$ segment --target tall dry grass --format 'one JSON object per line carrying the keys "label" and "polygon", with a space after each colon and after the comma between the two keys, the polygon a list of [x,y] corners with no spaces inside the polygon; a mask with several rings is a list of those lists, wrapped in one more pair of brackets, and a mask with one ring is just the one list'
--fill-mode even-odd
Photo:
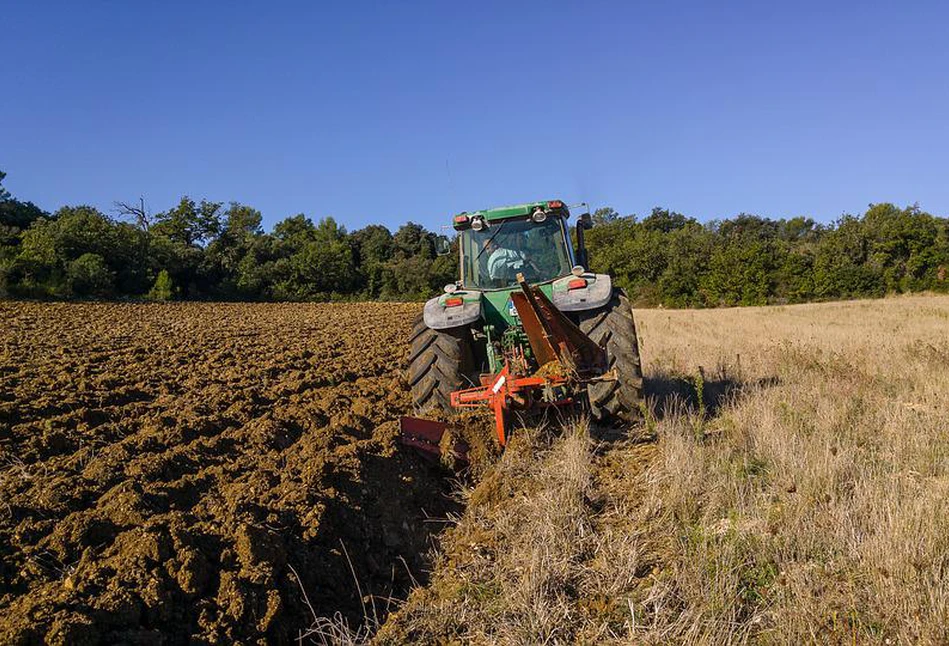
{"label": "tall dry grass", "polygon": [[584,584],[579,554],[589,547],[591,515],[587,500],[592,487],[590,439],[583,425],[555,440],[542,430],[524,431],[512,440],[504,459],[482,479],[476,488],[466,491],[468,510],[443,546],[432,582],[427,589],[417,591],[400,621],[389,622],[377,639],[382,643],[429,643],[452,635],[475,643],[541,643],[566,637],[573,628],[564,624],[561,617],[573,607],[576,589]]}
{"label": "tall dry grass", "polygon": [[645,514],[644,491],[631,476],[638,474],[644,485],[643,468],[630,469],[630,462],[647,463],[655,452],[654,445],[624,443],[622,452],[615,445],[609,450],[592,438],[587,420],[570,420],[564,427],[517,430],[499,463],[489,470],[473,489],[464,490],[467,508],[459,523],[444,536],[430,585],[414,592],[404,607],[383,626],[375,641],[381,644],[426,643],[529,644],[603,643],[629,640],[634,633],[631,599],[640,578],[656,561],[644,523],[634,521]]}
{"label": "tall dry grass", "polygon": [[469,509],[445,538],[430,586],[416,591],[378,636],[381,643],[777,643],[949,643],[949,338],[949,297],[910,297],[876,301],[730,310],[637,312],[648,397],[646,422],[633,436],[648,440],[597,445],[580,424],[562,436],[538,431],[520,433],[497,467],[468,495]]}
{"label": "tall dry grass", "polygon": [[643,587],[642,614],[649,618],[642,638],[700,643],[755,641],[777,642],[947,643],[949,635],[949,297],[916,297],[878,301],[695,312],[640,312],[639,321],[647,372],[661,385],[704,373],[691,381],[720,396],[714,415],[698,416],[695,393],[688,407],[653,399],[659,457],[649,468],[650,504],[663,508],[654,528],[670,534],[662,572]]}

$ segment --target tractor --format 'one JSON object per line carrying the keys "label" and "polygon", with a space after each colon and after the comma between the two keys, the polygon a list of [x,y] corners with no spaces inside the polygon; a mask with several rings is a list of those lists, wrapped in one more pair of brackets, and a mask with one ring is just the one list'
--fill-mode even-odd
{"label": "tractor", "polygon": [[[411,334],[407,376],[416,410],[423,412],[434,409],[449,411],[472,407],[486,407],[494,411],[499,444],[507,443],[507,412],[553,406],[586,405],[594,418],[604,423],[627,424],[638,419],[642,394],[642,377],[636,330],[629,301],[622,290],[614,286],[610,276],[590,272],[583,234],[594,224],[588,212],[579,216],[576,223],[576,249],[571,241],[568,207],[560,200],[549,200],[455,215],[451,224],[458,233],[461,279],[444,287],[444,293],[426,302]],[[402,442],[437,455],[445,423],[411,417],[401,419]]]}

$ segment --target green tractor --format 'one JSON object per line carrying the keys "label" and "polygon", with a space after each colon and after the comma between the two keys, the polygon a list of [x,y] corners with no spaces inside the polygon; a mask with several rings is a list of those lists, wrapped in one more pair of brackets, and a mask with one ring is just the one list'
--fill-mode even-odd
{"label": "green tractor", "polygon": [[[575,403],[580,397],[587,399],[591,413],[599,421],[624,424],[638,419],[642,394],[642,377],[637,336],[631,308],[624,292],[613,285],[610,275],[590,273],[583,233],[593,225],[589,212],[579,216],[576,225],[577,248],[571,242],[568,207],[560,200],[550,200],[461,214],[453,218],[453,228],[459,232],[460,280],[445,287],[445,293],[428,301],[412,332],[407,376],[416,408],[421,411],[436,409],[450,410],[463,405],[468,391],[486,401],[504,387],[506,401],[519,402],[529,409],[542,400]],[[599,357],[591,355],[572,384],[535,376],[544,373],[544,362],[560,357],[570,366],[570,373],[577,376],[578,347],[590,344]],[[527,398],[528,386],[544,391],[545,397]],[[553,385],[562,394],[550,396]],[[504,443],[503,430],[499,429],[499,439]]]}

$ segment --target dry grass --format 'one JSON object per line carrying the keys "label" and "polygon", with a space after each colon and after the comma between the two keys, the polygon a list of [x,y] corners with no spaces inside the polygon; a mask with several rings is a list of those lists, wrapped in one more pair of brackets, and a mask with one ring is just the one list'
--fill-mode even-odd
{"label": "dry grass", "polygon": [[650,466],[652,502],[663,509],[656,526],[673,536],[661,575],[654,577],[643,612],[653,624],[643,636],[687,642],[761,641],[783,643],[819,642],[944,643],[949,639],[949,357],[949,298],[918,297],[849,303],[699,312],[642,312],[639,317],[648,375],[696,373],[734,375],[705,386],[719,394],[729,389],[715,415],[701,419],[681,411],[668,415],[669,400],[658,402],[659,460]]}
{"label": "dry grass", "polygon": [[475,488],[465,492],[467,509],[457,526],[446,534],[430,585],[415,591],[403,609],[383,627],[376,641],[383,644],[420,643],[530,644],[604,643],[628,640],[634,632],[635,618],[631,601],[640,580],[656,562],[654,541],[646,535],[645,470],[639,466],[653,459],[655,444],[602,445],[592,440],[586,420],[576,420],[564,428],[522,429],[515,433],[501,461],[482,478]]}
{"label": "dry grass", "polygon": [[430,587],[416,591],[397,619],[386,624],[377,639],[381,643],[428,643],[456,639],[469,643],[531,644],[597,640],[610,635],[608,627],[588,632],[597,622],[563,620],[569,617],[602,613],[604,609],[595,608],[597,595],[609,587],[592,561],[604,554],[606,533],[598,531],[598,507],[595,494],[593,445],[585,424],[580,422],[562,435],[538,430],[524,430],[515,436],[498,467],[487,474],[474,489],[467,492],[468,508],[462,520],[447,536]]}
{"label": "dry grass", "polygon": [[949,348],[949,297],[910,297],[877,301],[733,310],[637,312],[651,411],[644,427],[655,441],[596,447],[581,424],[558,440],[538,431],[521,433],[496,469],[469,494],[469,508],[457,527],[448,533],[430,587],[417,591],[380,634],[380,642],[545,643],[949,643]]}

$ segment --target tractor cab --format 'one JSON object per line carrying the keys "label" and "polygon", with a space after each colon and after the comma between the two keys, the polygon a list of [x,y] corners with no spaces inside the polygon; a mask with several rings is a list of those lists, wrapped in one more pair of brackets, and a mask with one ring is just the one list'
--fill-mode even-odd
{"label": "tractor cab", "polygon": [[601,307],[611,298],[612,290],[611,277],[587,272],[583,233],[591,224],[589,214],[582,214],[577,221],[577,249],[573,248],[568,224],[569,210],[560,199],[497,208],[455,215],[452,226],[459,232],[460,280],[446,287],[445,293],[427,302],[425,310],[425,321],[432,329],[446,329],[470,324],[494,326],[496,333],[521,324],[511,296],[519,290],[518,277],[539,289],[562,311],[573,312]]}
{"label": "tractor cab", "polygon": [[537,284],[568,275],[576,263],[567,228],[568,209],[559,201],[551,201],[455,216],[455,228],[460,230],[461,287],[485,290],[512,288],[517,284],[517,274],[522,274],[529,283]]}

